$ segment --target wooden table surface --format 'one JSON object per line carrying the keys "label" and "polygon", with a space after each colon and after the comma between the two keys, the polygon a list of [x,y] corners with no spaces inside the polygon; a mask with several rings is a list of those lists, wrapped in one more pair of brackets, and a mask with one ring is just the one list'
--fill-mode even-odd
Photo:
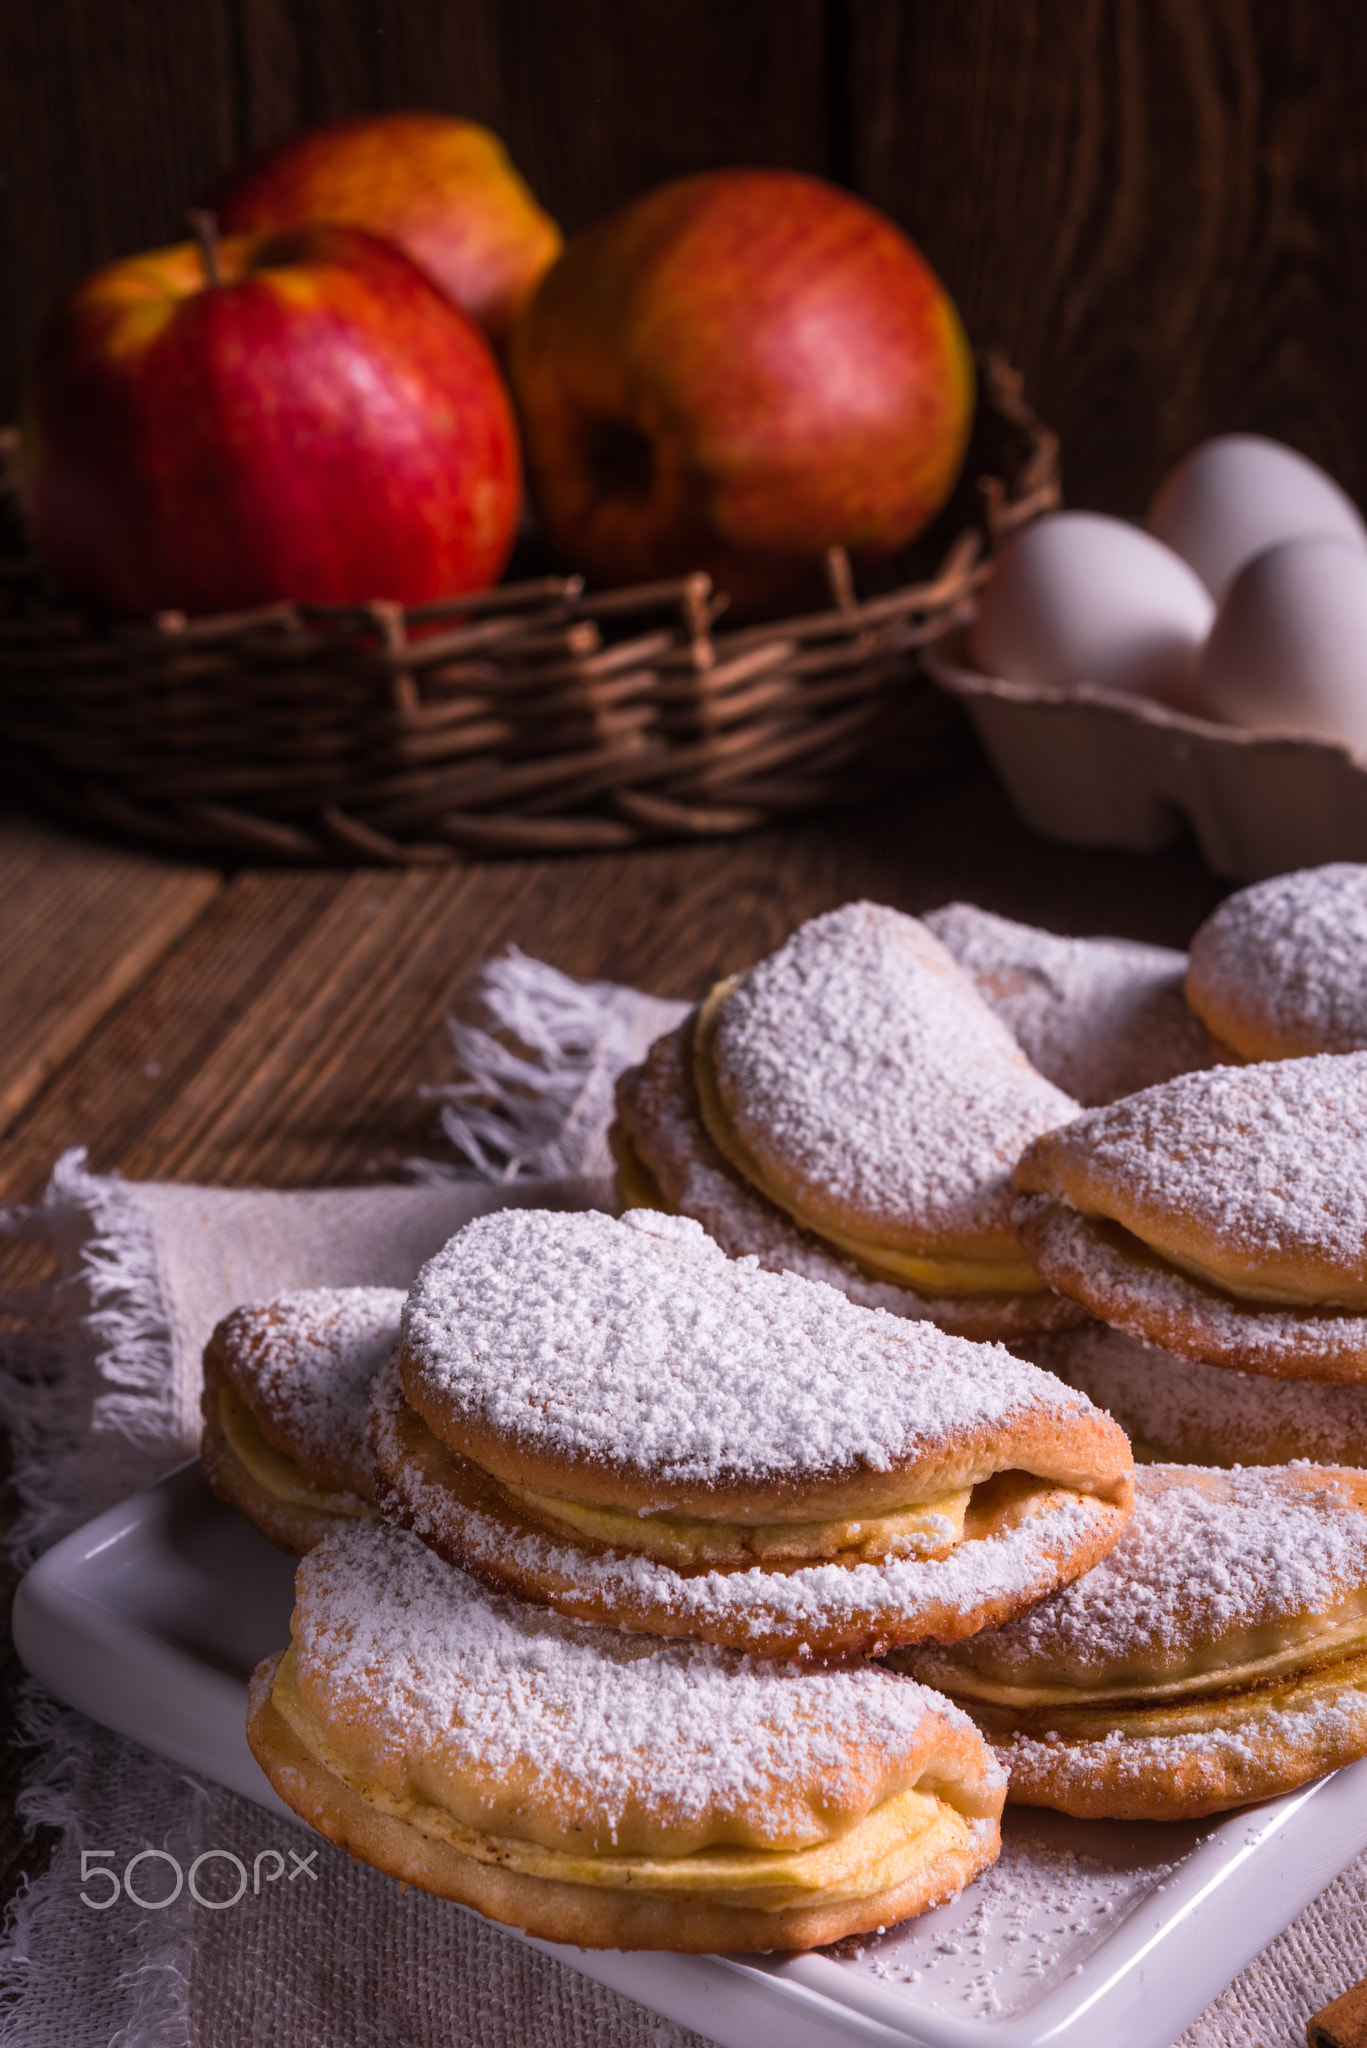
{"label": "wooden table surface", "polygon": [[[34,1201],[64,1147],[86,1145],[93,1169],[174,1180],[281,1186],[354,1182],[390,1174],[414,1154],[442,1155],[424,1085],[452,1078],[444,1022],[477,963],[513,944],[577,976],[625,980],[660,994],[689,997],[771,949],[802,919],[861,895],[916,912],[958,898],[1067,933],[1112,933],[1181,946],[1224,891],[1187,844],[1154,858],[1075,852],[1041,844],[1016,825],[985,769],[973,766],[875,807],[731,841],[590,857],[483,862],[442,870],[239,872],[175,865],[72,836],[12,809],[0,815],[0,1200]],[[24,1841],[13,1810],[24,1757],[11,1747],[0,1770],[0,1898],[45,1858],[44,1843]],[[6,1637],[0,1684],[11,1702],[18,1669]],[[28,1254],[8,1252],[0,1289],[14,1285]]]}

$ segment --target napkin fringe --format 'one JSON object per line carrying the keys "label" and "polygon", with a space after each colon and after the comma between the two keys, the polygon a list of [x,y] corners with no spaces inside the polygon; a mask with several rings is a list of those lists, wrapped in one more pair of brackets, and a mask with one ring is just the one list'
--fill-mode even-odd
{"label": "napkin fringe", "polygon": [[[86,1718],[56,1701],[32,1680],[25,1680],[16,1699],[13,1742],[37,1750],[15,1804],[28,1836],[41,1826],[61,1831],[62,1841],[53,1858],[67,1857],[74,1866],[63,1875],[79,1890],[79,1849],[106,1845],[90,1838],[87,1820],[91,1730]],[[178,1903],[163,1913],[139,1913],[121,1918],[119,1932],[120,1965],[115,1982],[127,1995],[118,2004],[126,2022],[110,2040],[110,2048],[186,2048],[189,2041],[190,1986],[185,1908]],[[0,2048],[32,2048],[35,2025],[42,2026],[43,1991],[50,1980],[52,1935],[44,1924],[50,1914],[70,1911],[71,1902],[56,1890],[51,1869],[35,1880],[25,1873],[7,1906],[0,1941]],[[38,2014],[30,2002],[37,1993]]]}
{"label": "napkin fringe", "polygon": [[612,1116],[612,1093],[617,1074],[637,1055],[631,1027],[645,1000],[636,992],[608,982],[581,982],[515,949],[481,967],[474,990],[492,1030],[449,1018],[448,1031],[462,1080],[423,1091],[441,1104],[442,1132],[467,1163],[461,1168],[423,1160],[408,1163],[411,1176],[426,1183],[468,1178],[506,1184],[524,1180],[610,1173],[612,1167],[603,1134]]}
{"label": "napkin fringe", "polygon": [[0,1234],[44,1244],[55,1255],[56,1273],[8,1308],[23,1317],[23,1328],[0,1337],[0,1416],[12,1434],[16,1487],[23,1505],[9,1536],[9,1550],[22,1565],[92,1513],[92,1462],[109,1468],[110,1481],[129,1469],[109,1437],[162,1462],[175,1427],[171,1334],[151,1227],[128,1183],[89,1173],[85,1148],[71,1148],[57,1160],[41,1203],[0,1209]]}

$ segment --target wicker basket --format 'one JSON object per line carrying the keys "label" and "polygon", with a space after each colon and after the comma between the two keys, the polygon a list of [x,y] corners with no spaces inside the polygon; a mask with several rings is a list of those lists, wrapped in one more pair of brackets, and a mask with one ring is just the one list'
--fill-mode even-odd
{"label": "wicker basket", "polygon": [[1010,451],[979,484],[983,506],[929,576],[858,600],[843,551],[828,556],[829,608],[806,617],[718,632],[725,601],[701,573],[669,583],[587,594],[579,578],[537,577],[433,606],[336,609],[284,604],[232,616],[115,624],[80,613],[41,577],[12,515],[12,543],[0,553],[0,737],[29,782],[68,814],[179,852],[247,855],[274,861],[413,864],[482,853],[613,848],[651,840],[733,833],[802,811],[852,800],[946,760],[956,742],[957,710],[917,673],[917,649],[969,609],[989,547],[1058,500],[1056,442],[1024,403],[1018,377],[996,358],[985,362],[985,416]]}

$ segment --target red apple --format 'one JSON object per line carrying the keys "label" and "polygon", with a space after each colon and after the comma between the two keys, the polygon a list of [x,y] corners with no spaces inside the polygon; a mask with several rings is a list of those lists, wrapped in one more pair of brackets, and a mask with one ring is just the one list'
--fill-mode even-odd
{"label": "red apple", "polygon": [[292,137],[231,175],[211,202],[225,232],[266,232],[323,220],[352,222],[397,242],[498,343],[563,243],[559,229],[536,201],[496,136],[476,123],[429,113],[407,112],[342,120]]}
{"label": "red apple", "polygon": [[798,601],[812,589],[814,563],[836,542],[866,562],[888,556],[924,526],[947,498],[962,462],[974,405],[971,357],[954,307],[917,249],[888,219],[847,193],[795,172],[744,169],[688,177],[658,189],[573,239],[544,279],[511,336],[508,366],[522,425],[529,479],[551,543],[568,562],[602,583],[645,580],[705,567],[747,612]]}
{"label": "red apple", "polygon": [[21,490],[39,554],[73,594],[126,612],[231,610],[285,597],[317,602],[420,601],[488,585],[503,570],[516,528],[520,490],[517,433],[500,375],[484,337],[397,248],[357,228],[324,225],[277,236],[173,247],[113,264],[88,278],[52,313],[40,335],[26,395],[20,449]]}

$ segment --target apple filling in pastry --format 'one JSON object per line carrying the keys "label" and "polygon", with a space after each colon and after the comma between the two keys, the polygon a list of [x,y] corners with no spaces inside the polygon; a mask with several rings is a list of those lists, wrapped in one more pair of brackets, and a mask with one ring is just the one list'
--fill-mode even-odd
{"label": "apple filling in pastry", "polygon": [[[1200,1698],[1242,1690],[1318,1666],[1367,1654],[1367,1613],[1358,1610],[1334,1624],[1309,1617],[1241,1632],[1231,1640],[1199,1647],[1159,1679],[1152,1665],[1127,1665],[1122,1659],[1101,1682],[1075,1682],[1056,1674],[1040,1674],[1027,1682],[960,1665],[954,1672],[953,1692],[962,1702],[1012,1708],[1081,1708],[1112,1704],[1138,1708],[1150,1703]],[[1359,1599],[1354,1606],[1367,1609],[1367,1600]]]}
{"label": "apple filling in pastry", "polygon": [[944,1559],[963,1540],[965,1518],[973,1489],[959,1489],[933,1501],[862,1516],[749,1523],[637,1511],[532,1491],[504,1481],[499,1490],[537,1520],[622,1550],[656,1558],[683,1569],[731,1565],[872,1561],[888,1558]]}
{"label": "apple filling in pastry", "polygon": [[[1367,1263],[1362,1256],[1367,1219],[1367,1053],[1349,1053],[1194,1072],[1081,1117],[1032,1143],[1017,1165],[1017,1195],[1051,1198],[1104,1234],[1121,1255],[1149,1255],[1235,1302],[1357,1313],[1367,1310]],[[1018,1210],[1018,1225],[1031,1235],[1029,1219]]]}
{"label": "apple filling in pastry", "polygon": [[746,1143],[727,1110],[717,1080],[712,1050],[724,1005],[742,978],[734,977],[715,986],[701,1005],[693,1031],[693,1073],[703,1123],[714,1144],[747,1181],[792,1217],[797,1224],[835,1246],[868,1275],[930,1295],[1043,1294],[1047,1287],[1022,1254],[982,1257],[909,1251],[833,1225],[828,1217],[816,1218],[790,1190],[783,1188]]}
{"label": "apple filling in pastry", "polygon": [[[1262,1271],[1250,1268],[1245,1253],[1203,1243],[1202,1237],[1177,1225],[1165,1227],[1165,1219],[1141,1218],[1129,1213],[1122,1195],[1106,1207],[1085,1196],[1074,1204],[1077,1214],[1096,1227],[1122,1252],[1149,1254],[1204,1286],[1240,1301],[1277,1307],[1362,1312],[1367,1309],[1367,1280],[1345,1272],[1325,1280],[1303,1278],[1289,1261],[1276,1260]],[[1191,1247],[1201,1244],[1205,1257]]]}
{"label": "apple filling in pastry", "polygon": [[1076,1119],[1030,1144],[1016,1166],[1013,1217],[1024,1246],[1049,1284],[1107,1323],[1200,1364],[1324,1384],[1367,1383],[1367,1053],[1355,1052],[1214,1068],[1182,1076]]}
{"label": "apple filling in pastry", "polygon": [[[616,1085],[616,1120],[607,1133],[623,1209],[642,1208],[694,1218],[732,1258],[755,1257],[767,1271],[790,1271],[834,1287],[860,1306],[884,1309],[908,1321],[930,1320],[949,1333],[975,1340],[1011,1342],[1077,1326],[1085,1312],[1055,1292],[935,1294],[872,1275],[832,1241],[800,1226],[791,1212],[770,1199],[715,1143],[701,1115],[693,1056],[694,1012],[654,1042],[641,1064],[622,1073]],[[1014,1231],[1005,1239],[1005,1249],[1015,1256]],[[1010,1221],[1005,1199],[1000,1211]]]}

